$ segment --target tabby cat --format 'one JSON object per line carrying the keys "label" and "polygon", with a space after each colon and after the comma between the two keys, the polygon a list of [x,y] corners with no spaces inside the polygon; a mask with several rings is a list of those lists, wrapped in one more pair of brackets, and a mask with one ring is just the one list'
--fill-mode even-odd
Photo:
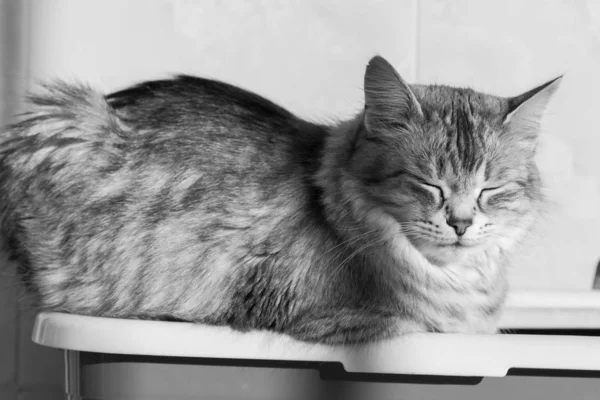
{"label": "tabby cat", "polygon": [[408,85],[384,58],[376,56],[368,63],[364,80],[365,108],[353,119],[331,126],[307,122],[262,97],[224,83],[189,76],[146,82],[106,96],[82,84],[53,83],[31,98],[26,114],[0,136],[0,220],[4,251],[17,262],[21,276],[38,301],[40,309],[107,317],[183,320],[247,330],[260,329],[284,333],[301,340],[335,344],[368,342],[412,331],[493,333],[507,290],[506,269],[509,252],[531,226],[541,205],[540,179],[534,161],[540,119],[560,77],[516,97],[502,98],[467,89],[436,85]]}

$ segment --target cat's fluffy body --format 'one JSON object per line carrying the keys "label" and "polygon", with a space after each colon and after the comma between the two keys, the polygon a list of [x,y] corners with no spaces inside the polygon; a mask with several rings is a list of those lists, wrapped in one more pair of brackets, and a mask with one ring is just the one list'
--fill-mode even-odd
{"label": "cat's fluffy body", "polygon": [[[506,99],[448,86],[407,86],[386,61],[377,56],[369,64],[365,79],[366,110],[354,119],[331,127],[306,122],[261,97],[222,83],[188,76],[146,83],[106,96],[84,85],[58,83],[47,86],[44,92],[31,97],[27,115],[0,137],[0,213],[5,249],[16,262],[28,287],[36,294],[41,308],[90,315],[133,318],[165,318],[231,326],[240,329],[266,329],[286,333],[302,340],[338,343],[364,342],[411,331],[492,332],[507,291],[506,272],[507,253],[532,224],[541,198],[538,174],[532,159],[540,113],[558,82],[552,82],[516,98]],[[484,196],[487,181],[510,186]],[[454,235],[454,228],[466,221],[467,233]]]}

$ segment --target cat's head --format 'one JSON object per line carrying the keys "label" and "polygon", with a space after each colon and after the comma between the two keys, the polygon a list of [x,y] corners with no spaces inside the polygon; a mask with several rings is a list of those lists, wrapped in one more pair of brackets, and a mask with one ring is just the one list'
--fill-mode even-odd
{"label": "cat's head", "polygon": [[516,97],[504,98],[480,93],[472,90],[440,86],[408,85],[387,61],[379,56],[370,61],[365,74],[365,110],[355,140],[349,167],[353,175],[360,178],[371,198],[395,218],[410,241],[432,262],[441,265],[455,261],[470,253],[494,246],[506,249],[516,242],[530,226],[542,198],[539,175],[534,160],[540,121],[547,104],[560,82],[558,78]]}

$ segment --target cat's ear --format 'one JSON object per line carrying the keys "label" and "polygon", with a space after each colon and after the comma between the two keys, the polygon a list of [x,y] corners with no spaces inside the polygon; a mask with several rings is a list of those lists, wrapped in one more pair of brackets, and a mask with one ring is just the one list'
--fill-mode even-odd
{"label": "cat's ear", "polygon": [[418,115],[422,115],[422,110],[416,98],[408,85],[401,77],[391,64],[380,56],[375,56],[370,61],[366,69],[364,81],[365,103],[365,115],[364,119],[366,127],[370,131],[381,129],[391,128],[405,123],[414,116]]}
{"label": "cat's ear", "polygon": [[547,106],[550,100],[560,85],[562,79],[562,75],[520,95],[508,99],[508,110],[504,120],[504,125],[508,127],[510,132],[517,135],[522,139],[528,139],[535,142],[539,132],[539,126]]}

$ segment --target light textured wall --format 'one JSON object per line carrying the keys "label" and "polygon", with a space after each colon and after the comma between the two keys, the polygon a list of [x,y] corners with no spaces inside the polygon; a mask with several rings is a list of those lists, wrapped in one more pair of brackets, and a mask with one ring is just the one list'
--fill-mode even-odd
{"label": "light textured wall", "polygon": [[376,51],[384,54],[411,79],[415,76],[416,8],[413,2],[388,0],[364,2],[337,0],[252,1],[186,0],[158,1],[135,0],[112,2],[118,7],[107,7],[107,1],[91,1],[57,0],[47,2],[35,1],[32,26],[36,27],[32,43],[32,71],[35,76],[77,76],[110,90],[144,79],[164,77],[171,73],[184,72],[220,79],[251,89],[277,101],[301,115],[310,117],[349,116],[361,107],[361,86],[365,63]]}
{"label": "light textured wall", "polygon": [[[539,158],[552,206],[510,271],[514,287],[589,290],[600,254],[600,160],[600,149],[600,101],[596,98],[600,90],[600,2],[593,0],[482,1],[478,0],[280,0],[233,1],[205,0],[27,0],[20,2],[27,11],[29,69],[22,76],[80,78],[108,91],[142,80],[183,72],[224,80],[267,96],[302,116],[318,120],[349,117],[362,107],[362,81],[365,64],[374,53],[385,55],[408,81],[464,85],[506,96],[519,93],[562,73],[566,73],[563,85],[545,118]],[[58,353],[29,344],[30,316],[18,318],[13,294],[0,284],[0,394],[21,391],[21,399],[48,398],[40,394],[60,381],[60,359]]]}

